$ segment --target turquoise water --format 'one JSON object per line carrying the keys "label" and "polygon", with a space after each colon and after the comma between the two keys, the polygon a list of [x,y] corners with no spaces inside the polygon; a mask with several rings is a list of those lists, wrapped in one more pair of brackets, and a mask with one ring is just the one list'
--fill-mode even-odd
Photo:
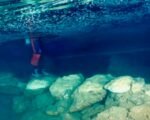
{"label": "turquoise water", "polygon": [[[16,0],[3,0],[0,4],[0,120],[143,120],[150,120],[150,84],[150,35],[150,1],[148,0],[101,0],[92,0],[64,1],[54,0],[46,1],[26,0],[22,1]],[[38,66],[31,64],[34,53],[34,47],[36,53],[41,55]]]}

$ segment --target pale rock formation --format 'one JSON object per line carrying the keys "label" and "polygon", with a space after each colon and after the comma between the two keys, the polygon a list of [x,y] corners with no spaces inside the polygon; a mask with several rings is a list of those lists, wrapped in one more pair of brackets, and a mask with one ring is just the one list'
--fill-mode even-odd
{"label": "pale rock formation", "polygon": [[134,93],[140,92],[140,91],[144,90],[144,88],[145,82],[143,78],[136,78],[135,81],[132,82],[131,91]]}
{"label": "pale rock formation", "polygon": [[123,107],[128,109],[133,107],[134,106],[140,105],[146,103],[150,103],[150,96],[146,95],[143,91],[137,92],[133,94],[131,91],[128,92],[120,94],[113,94],[113,93],[108,96],[105,102],[106,107],[109,108],[109,107],[114,105]]}
{"label": "pale rock formation", "polygon": [[144,104],[142,105],[136,106],[130,109],[129,118],[132,120],[150,120],[150,104]]}
{"label": "pale rock formation", "polygon": [[83,76],[80,74],[73,74],[75,75],[70,75],[58,78],[50,87],[49,90],[52,95],[58,99],[68,98],[71,94],[74,89],[78,86],[80,85],[83,80]]}
{"label": "pale rock formation", "polygon": [[106,110],[102,112],[97,115],[96,120],[127,120],[127,114],[128,112],[125,108],[113,106],[111,108],[107,109]]}
{"label": "pale rock formation", "polygon": [[80,111],[81,110],[97,102],[102,101],[106,94],[106,92],[103,88],[103,85],[99,83],[99,80],[88,80],[86,81],[74,91],[73,96],[72,94],[73,103],[70,108],[70,112]]}
{"label": "pale rock formation", "polygon": [[117,93],[121,93],[128,92],[131,88],[132,81],[134,80],[132,77],[128,76],[122,76],[117,78],[116,78],[107,84],[105,85],[105,89],[109,90],[110,92]]}
{"label": "pale rock formation", "polygon": [[100,74],[97,74],[91,77],[86,79],[86,81],[96,82],[100,84],[104,85],[113,79],[115,78],[111,75],[109,74],[104,75]]}
{"label": "pale rock formation", "polygon": [[144,86],[144,91],[146,95],[150,96],[150,84],[148,84]]}
{"label": "pale rock formation", "polygon": [[88,107],[87,108],[82,110],[81,112],[82,120],[90,120],[96,116],[96,115],[104,110],[104,105],[100,104],[101,103],[97,103],[93,105]]}
{"label": "pale rock formation", "polygon": [[35,95],[40,94],[46,89],[50,86],[50,81],[46,79],[42,78],[40,79],[33,79],[31,80],[27,83],[25,91],[26,95],[30,95],[34,94]]}
{"label": "pale rock formation", "polygon": [[55,79],[51,77],[46,76],[45,78],[36,80],[37,79],[32,79],[27,85],[25,90],[25,94],[15,97],[13,101],[13,109],[17,115],[22,117],[18,120],[150,120],[150,85],[145,83],[143,78],[133,78],[129,76],[123,76],[115,78],[110,75],[104,75],[98,74],[84,80],[83,76],[80,74],[73,74],[75,75],[70,75],[62,77]]}
{"label": "pale rock formation", "polygon": [[63,99],[59,100],[55,100],[51,105],[50,103],[46,109],[45,107],[46,110],[45,111],[47,115],[52,116],[61,115],[59,114],[67,113],[70,105],[71,100],[69,99]]}

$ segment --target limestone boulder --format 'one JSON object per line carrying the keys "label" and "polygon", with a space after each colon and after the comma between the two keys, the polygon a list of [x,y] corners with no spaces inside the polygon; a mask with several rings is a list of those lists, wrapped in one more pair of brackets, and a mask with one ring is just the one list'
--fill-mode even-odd
{"label": "limestone boulder", "polygon": [[68,111],[68,109],[70,105],[71,100],[69,99],[62,99],[60,100],[56,100],[52,103],[54,104],[49,104],[45,111],[47,115],[52,116],[56,116],[60,115],[64,113],[67,113]]}
{"label": "limestone boulder", "polygon": [[136,78],[132,83],[131,90],[133,93],[137,93],[143,91],[141,90],[145,90],[144,89],[145,82],[143,78]]}
{"label": "limestone boulder", "polygon": [[52,95],[53,96],[57,98],[58,99],[68,98],[71,94],[75,88],[76,88],[80,85],[83,80],[83,76],[80,74],[73,74],[71,75],[70,75],[58,78],[50,87],[49,90]]}
{"label": "limestone boulder", "polygon": [[73,102],[70,108],[70,112],[80,111],[81,110],[91,105],[100,101],[102,101],[106,94],[106,90],[103,89],[103,85],[98,82],[100,81],[94,81],[88,80],[86,81],[80,86],[75,90],[72,96]]}
{"label": "limestone boulder", "polygon": [[125,108],[113,106],[112,107],[102,112],[97,115],[96,120],[127,120],[127,114],[128,112]]}
{"label": "limestone boulder", "polygon": [[32,95],[35,94],[33,95],[41,94],[45,89],[49,87],[49,82],[45,80],[34,79],[34,80],[29,81],[26,87],[25,92],[26,95]]}
{"label": "limestone boulder", "polygon": [[108,83],[108,84],[105,85],[105,89],[109,90],[110,92],[117,93],[122,93],[127,92],[131,89],[131,85],[134,80],[132,77],[128,76],[123,76],[116,78]]}
{"label": "limestone boulder", "polygon": [[103,111],[104,111],[104,105],[100,104],[101,103],[97,103],[93,105],[88,107],[85,109],[81,111],[82,120],[91,120],[93,118],[99,113]]}
{"label": "limestone boulder", "polygon": [[114,106],[119,106],[129,109],[135,106],[141,105],[145,103],[150,103],[150,96],[147,95],[143,92],[145,91],[138,92],[133,94],[132,91],[131,91],[124,93],[120,94],[116,94],[112,93],[108,95],[105,102],[105,106],[108,107],[112,106],[116,105]]}
{"label": "limestone boulder", "polygon": [[150,120],[150,104],[145,104],[137,106],[136,106],[130,109],[129,118],[131,118],[133,120]]}
{"label": "limestone boulder", "polygon": [[144,93],[149,96],[150,96],[150,84],[146,84],[144,87]]}
{"label": "limestone boulder", "polygon": [[25,87],[26,84],[22,82],[12,74],[10,73],[1,73],[0,76],[0,93],[7,94],[19,95],[20,94],[24,91]]}
{"label": "limestone boulder", "polygon": [[109,74],[104,75],[106,74],[102,75],[104,74],[97,74],[91,77],[86,79],[86,81],[96,82],[100,84],[104,85],[113,79],[115,78],[111,75]]}

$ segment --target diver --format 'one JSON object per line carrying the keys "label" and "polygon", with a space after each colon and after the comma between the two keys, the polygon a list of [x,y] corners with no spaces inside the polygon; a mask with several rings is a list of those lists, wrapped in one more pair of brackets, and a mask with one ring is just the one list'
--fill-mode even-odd
{"label": "diver", "polygon": [[32,56],[31,60],[31,64],[33,67],[33,71],[32,76],[35,77],[40,77],[42,75],[46,75],[50,74],[43,69],[43,65],[41,64],[43,64],[42,60],[43,62],[42,58],[43,60],[42,48],[41,50],[42,46],[41,39],[40,38],[32,37],[30,39],[33,53]]}

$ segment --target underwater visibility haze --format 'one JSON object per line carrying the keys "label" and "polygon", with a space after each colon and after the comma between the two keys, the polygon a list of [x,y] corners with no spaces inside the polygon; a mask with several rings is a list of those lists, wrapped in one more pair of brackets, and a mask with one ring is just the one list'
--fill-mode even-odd
{"label": "underwater visibility haze", "polygon": [[[3,0],[0,4],[0,20],[1,18],[0,25],[0,34],[3,38],[0,42],[7,40],[18,39],[25,38],[25,35],[31,32],[35,34],[41,33],[39,36],[48,34],[55,35],[69,35],[77,33],[88,33],[93,31],[93,33],[98,32],[98,35],[107,28],[112,31],[117,28],[119,28],[129,32],[136,31],[140,31],[138,30],[143,28],[146,36],[149,28],[149,14],[150,10],[149,6],[149,0],[20,0]],[[131,26],[131,30],[127,29]],[[107,34],[107,32],[104,33]],[[109,35],[109,30],[108,33]]]}
{"label": "underwater visibility haze", "polygon": [[0,0],[0,120],[150,120],[150,52],[150,0]]}

